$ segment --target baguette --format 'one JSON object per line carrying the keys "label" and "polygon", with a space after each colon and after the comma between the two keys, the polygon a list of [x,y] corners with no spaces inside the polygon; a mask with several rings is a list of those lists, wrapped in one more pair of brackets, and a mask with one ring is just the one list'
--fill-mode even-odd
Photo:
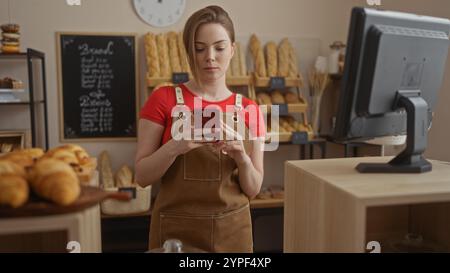
{"label": "baguette", "polygon": [[171,73],[172,73],[170,65],[169,54],[167,39],[166,35],[161,33],[156,36],[156,41],[158,50],[158,54],[160,67],[160,76],[165,77],[171,77]]}
{"label": "baguette", "polygon": [[145,39],[145,45],[147,64],[148,72],[148,76],[152,78],[159,77],[160,77],[161,72],[160,71],[160,67],[158,53],[158,48],[157,48],[155,35],[150,32],[146,34]]}

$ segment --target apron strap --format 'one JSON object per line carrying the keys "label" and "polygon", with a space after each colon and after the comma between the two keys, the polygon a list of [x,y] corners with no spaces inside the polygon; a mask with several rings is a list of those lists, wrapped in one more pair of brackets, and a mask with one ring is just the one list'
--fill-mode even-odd
{"label": "apron strap", "polygon": [[178,86],[175,87],[175,91],[176,97],[177,105],[184,105],[184,99],[182,91],[182,89]]}
{"label": "apron strap", "polygon": [[243,108],[242,105],[242,94],[236,94],[235,105],[236,109],[241,110]]}

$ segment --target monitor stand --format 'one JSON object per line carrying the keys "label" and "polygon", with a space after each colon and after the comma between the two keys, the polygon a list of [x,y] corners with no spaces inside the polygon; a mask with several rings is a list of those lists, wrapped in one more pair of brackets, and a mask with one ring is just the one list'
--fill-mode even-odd
{"label": "monitor stand", "polygon": [[420,91],[414,90],[416,91],[398,91],[395,104],[397,108],[405,108],[407,115],[407,131],[406,148],[388,163],[361,163],[355,168],[362,173],[420,173],[432,171],[432,166],[430,162],[425,159],[422,154],[425,150],[427,143],[427,137],[429,120],[428,115],[428,106],[425,100],[420,95]]}

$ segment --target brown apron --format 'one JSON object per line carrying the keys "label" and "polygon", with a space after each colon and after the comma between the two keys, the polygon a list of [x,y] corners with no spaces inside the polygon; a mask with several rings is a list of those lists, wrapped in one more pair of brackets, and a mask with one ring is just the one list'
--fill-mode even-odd
{"label": "brown apron", "polygon": [[[162,178],[162,184],[153,208],[151,220],[149,244],[150,249],[161,248],[166,239],[179,239],[187,247],[201,251],[212,252],[253,252],[252,228],[248,197],[242,191],[238,181],[237,166],[234,160],[225,154],[215,151],[213,147],[207,145],[194,149],[183,155],[178,156]],[[181,88],[176,86],[177,105],[183,105],[184,101]],[[237,93],[235,107],[242,109],[242,95]]]}

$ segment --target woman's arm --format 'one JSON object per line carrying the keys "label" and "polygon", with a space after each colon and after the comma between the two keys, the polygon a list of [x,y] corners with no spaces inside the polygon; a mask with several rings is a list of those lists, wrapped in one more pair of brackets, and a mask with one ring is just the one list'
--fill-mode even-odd
{"label": "woman's arm", "polygon": [[229,156],[233,158],[238,166],[239,180],[241,188],[246,195],[251,199],[255,198],[259,192],[263,181],[264,172],[263,167],[264,145],[264,140],[260,139],[252,141],[253,148],[251,153],[249,156],[246,152],[242,141],[226,141],[219,144],[218,148],[226,152]]}
{"label": "woman's arm", "polygon": [[175,152],[171,149],[170,145],[163,145],[160,147],[162,137],[165,127],[159,124],[145,119],[140,119],[139,124],[137,149],[135,161],[136,179],[141,187],[145,187],[150,185],[159,180],[175,160],[176,156]]}
{"label": "woman's arm", "polygon": [[202,146],[201,144],[186,140],[182,140],[176,141],[172,139],[163,145],[160,145],[165,128],[160,124],[144,119],[140,119],[139,123],[138,138],[137,151],[135,160],[136,178],[140,186],[145,187],[154,183],[162,177],[175,160],[178,155],[183,154],[195,148]]}

